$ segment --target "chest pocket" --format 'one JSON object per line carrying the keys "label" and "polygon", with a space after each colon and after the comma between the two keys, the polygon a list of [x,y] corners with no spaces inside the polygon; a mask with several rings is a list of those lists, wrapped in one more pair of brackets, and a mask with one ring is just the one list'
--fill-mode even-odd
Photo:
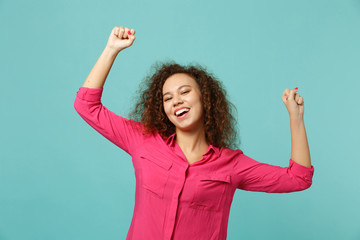
{"label": "chest pocket", "polygon": [[190,203],[190,207],[193,208],[207,210],[218,211],[226,190],[230,183],[230,175],[214,175],[212,176],[198,176],[196,183],[194,195],[192,200]]}
{"label": "chest pocket", "polygon": [[139,154],[142,161],[141,166],[142,172],[141,170],[142,178],[142,187],[148,190],[152,194],[157,197],[163,198],[165,188],[168,181],[169,174],[169,170],[170,170],[172,166],[172,162],[165,159],[144,154]]}

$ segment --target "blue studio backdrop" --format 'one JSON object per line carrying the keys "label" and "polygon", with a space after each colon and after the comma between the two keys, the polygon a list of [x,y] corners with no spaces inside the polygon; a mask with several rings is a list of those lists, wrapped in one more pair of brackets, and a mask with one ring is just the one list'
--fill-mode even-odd
{"label": "blue studio backdrop", "polygon": [[284,167],[288,166],[291,153],[290,125],[288,112],[281,99],[284,89],[299,87],[298,93],[304,98],[305,110],[304,118],[312,161],[315,170],[312,187],[304,191],[284,194],[274,194],[236,190],[229,218],[228,239],[262,240],[266,239],[291,240],[353,240],[360,239],[360,179],[359,136],[360,22],[360,0],[318,0],[290,1],[286,0],[226,1],[191,0],[51,1],[17,1],[1,0],[0,5],[0,66],[1,82],[0,105],[0,240],[72,240],[125,239],[130,225],[134,206],[135,178],[130,156],[99,134],[83,121],[73,107],[76,93],[83,83],[106,45],[111,30],[117,25],[136,29],[136,39],[133,46],[121,52],[116,59],[105,83],[102,101],[107,108],[122,116],[128,116],[140,83],[149,72],[154,62],[172,60],[182,64],[198,63],[206,67],[224,84],[229,99],[237,108],[238,128],[241,141],[240,149],[247,155],[258,161]]}

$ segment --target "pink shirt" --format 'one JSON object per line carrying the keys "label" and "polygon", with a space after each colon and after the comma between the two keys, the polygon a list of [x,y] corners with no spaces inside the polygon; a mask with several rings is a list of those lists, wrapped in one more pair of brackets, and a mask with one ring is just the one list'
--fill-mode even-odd
{"label": "pink shirt", "polygon": [[117,115],[102,105],[101,100],[103,89],[80,87],[75,100],[74,106],[79,115],[93,128],[117,146],[131,155],[136,177],[135,203],[132,221],[126,239],[137,240],[151,239],[158,240],[162,239],[185,240],[225,240],[227,235],[228,220],[231,203],[236,189],[273,193],[285,193],[305,190],[311,186],[314,169],[298,164],[290,159],[288,167],[275,166],[259,162],[247,156],[239,149],[218,148],[210,145],[202,160],[189,164],[178,144],[174,141],[175,133],[166,139],[158,135],[144,135],[135,126],[143,128],[142,124]]}

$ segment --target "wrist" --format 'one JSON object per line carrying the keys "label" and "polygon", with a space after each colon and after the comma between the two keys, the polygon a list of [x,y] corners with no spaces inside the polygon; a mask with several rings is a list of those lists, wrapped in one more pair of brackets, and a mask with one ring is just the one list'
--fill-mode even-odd
{"label": "wrist", "polygon": [[300,117],[291,117],[290,115],[290,124],[294,126],[296,125],[297,126],[304,124],[304,119]]}
{"label": "wrist", "polygon": [[289,117],[291,121],[304,121],[303,116],[304,115],[290,114],[289,113]]}
{"label": "wrist", "polygon": [[106,46],[104,50],[104,53],[108,54],[110,56],[114,56],[115,58],[120,51],[114,49],[108,46]]}

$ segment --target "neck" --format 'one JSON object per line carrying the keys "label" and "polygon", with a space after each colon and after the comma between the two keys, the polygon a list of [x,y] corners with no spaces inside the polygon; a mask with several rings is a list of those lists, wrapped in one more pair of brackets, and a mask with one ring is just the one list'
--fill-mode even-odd
{"label": "neck", "polygon": [[176,139],[175,139],[178,144],[183,151],[183,152],[190,153],[199,152],[204,154],[207,150],[209,145],[206,141],[205,132],[203,128],[198,128],[201,130],[195,131],[187,132],[176,129]]}

